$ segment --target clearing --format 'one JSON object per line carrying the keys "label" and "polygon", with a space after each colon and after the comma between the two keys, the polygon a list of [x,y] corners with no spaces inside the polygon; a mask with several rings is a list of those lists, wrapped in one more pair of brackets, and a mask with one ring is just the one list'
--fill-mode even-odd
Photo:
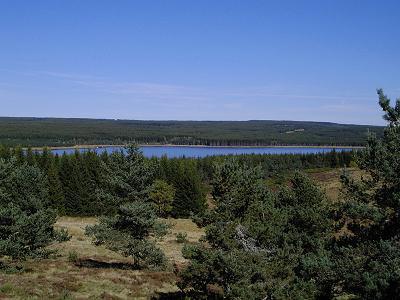
{"label": "clearing", "polygon": [[[170,293],[178,291],[172,265],[184,263],[185,259],[182,257],[181,250],[184,244],[176,242],[176,233],[186,232],[188,242],[197,242],[204,232],[196,226],[190,219],[169,219],[165,221],[172,225],[170,232],[159,244],[164,251],[170,262],[170,266],[167,271],[132,270],[126,267],[130,260],[101,246],[94,246],[84,234],[85,226],[96,223],[96,218],[61,217],[55,226],[67,228],[72,237],[70,241],[51,246],[58,251],[58,255],[54,258],[34,261],[30,260],[22,263],[25,268],[25,272],[17,273],[0,273],[0,299],[14,298],[21,299],[135,299],[148,299],[160,293]],[[76,254],[80,262],[86,263],[84,267],[76,265],[72,260]]]}

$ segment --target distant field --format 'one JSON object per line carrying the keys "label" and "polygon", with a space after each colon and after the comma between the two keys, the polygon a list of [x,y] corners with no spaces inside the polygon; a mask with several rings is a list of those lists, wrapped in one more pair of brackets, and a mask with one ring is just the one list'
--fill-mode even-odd
{"label": "distant field", "polygon": [[157,144],[231,146],[280,145],[339,145],[357,146],[365,144],[368,132],[382,135],[383,127],[360,125],[346,125],[333,123],[315,122],[281,121],[143,121],[88,119],[34,118],[14,118],[0,117],[0,143],[10,145],[35,146],[67,146],[85,144],[123,144],[129,141],[134,141],[144,144]]}

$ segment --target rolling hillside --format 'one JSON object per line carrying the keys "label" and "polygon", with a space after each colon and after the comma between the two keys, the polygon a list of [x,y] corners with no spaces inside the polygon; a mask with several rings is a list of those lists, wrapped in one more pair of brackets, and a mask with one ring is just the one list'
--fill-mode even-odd
{"label": "rolling hillside", "polygon": [[11,145],[34,146],[65,146],[83,144],[120,144],[130,141],[134,141],[144,144],[166,144],[228,146],[273,145],[347,145],[354,146],[363,145],[369,132],[381,135],[384,127],[364,125],[348,125],[324,122],[272,121],[265,120],[259,121],[148,121],[126,120],[91,119],[43,118],[22,118],[0,117],[0,143]]}

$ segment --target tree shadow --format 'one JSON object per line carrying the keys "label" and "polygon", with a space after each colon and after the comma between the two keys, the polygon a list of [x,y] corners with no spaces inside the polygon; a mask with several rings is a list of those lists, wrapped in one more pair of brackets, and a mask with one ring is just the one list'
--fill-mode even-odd
{"label": "tree shadow", "polygon": [[78,259],[74,264],[79,267],[91,268],[106,269],[112,269],[133,270],[138,270],[141,269],[134,265],[129,263],[115,262],[106,262],[93,259]]}
{"label": "tree shadow", "polygon": [[196,291],[177,291],[175,292],[159,292],[155,295],[150,298],[153,300],[170,300],[183,299],[181,300],[190,299],[206,299],[217,300],[221,300],[224,298],[220,295],[212,294],[207,294],[207,295],[195,292]]}

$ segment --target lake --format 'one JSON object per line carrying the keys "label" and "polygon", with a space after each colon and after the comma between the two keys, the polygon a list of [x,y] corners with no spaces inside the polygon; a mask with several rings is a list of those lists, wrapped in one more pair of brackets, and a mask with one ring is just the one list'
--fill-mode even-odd
{"label": "lake", "polygon": [[[161,157],[165,155],[169,158],[184,157],[197,157],[199,158],[209,156],[228,155],[251,154],[312,154],[328,152],[332,151],[334,148],[330,147],[217,147],[195,146],[140,146],[141,149],[146,157]],[[122,148],[115,146],[111,146],[107,147],[102,147],[91,149],[99,154],[106,150],[109,154]],[[69,148],[67,149],[60,149],[52,150],[52,152],[61,155],[65,152],[68,153],[74,153],[75,148]],[[350,151],[354,149],[350,148],[335,148],[337,152],[344,151]],[[89,149],[82,148],[78,151],[86,151]]]}

